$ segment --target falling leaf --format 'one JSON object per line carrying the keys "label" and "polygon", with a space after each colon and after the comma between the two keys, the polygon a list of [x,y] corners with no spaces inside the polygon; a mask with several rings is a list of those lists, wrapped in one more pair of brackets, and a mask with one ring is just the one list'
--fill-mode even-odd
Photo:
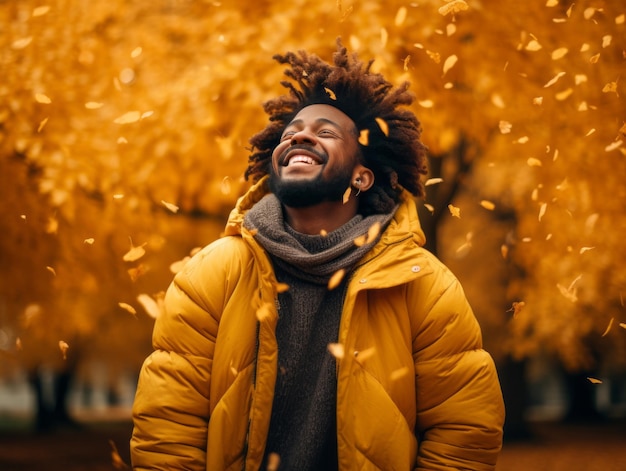
{"label": "falling leaf", "polygon": [[337,359],[343,359],[345,354],[345,352],[344,345],[339,343],[329,343],[327,347],[330,353]]}
{"label": "falling leaf", "polygon": [[502,258],[506,260],[508,257],[509,250],[509,246],[506,244],[502,244],[501,247],[501,254]]}
{"label": "falling leaf", "polygon": [[532,157],[527,159],[527,165],[528,165],[532,167],[537,166],[535,167],[540,167],[542,166],[542,162],[538,159]]}
{"label": "falling leaf", "polygon": [[83,241],[85,244],[92,245],[94,244],[95,240],[94,238],[88,238]]}
{"label": "falling leaf", "polygon": [[559,4],[559,0],[547,0],[546,5],[548,7],[554,7],[558,5]]}
{"label": "falling leaf", "polygon": [[327,230],[323,229],[320,230],[320,235],[324,237],[328,235],[328,234]]}
{"label": "falling leaf", "polygon": [[608,152],[610,152],[622,146],[623,142],[622,140],[618,140],[605,147],[605,151]]}
{"label": "falling leaf", "polygon": [[389,134],[389,130],[388,125],[384,119],[378,117],[374,119],[385,136],[388,136]]}
{"label": "falling leaf", "polygon": [[587,377],[588,380],[593,384],[602,384],[602,380],[591,377]]}
{"label": "falling leaf", "polygon": [[607,327],[602,335],[602,337],[604,337],[608,334],[611,329],[614,322],[614,318],[612,317],[609,322],[608,326]]}
{"label": "falling leaf", "polygon": [[547,203],[543,203],[540,207],[538,218],[539,221],[541,221],[546,212],[547,208]]}
{"label": "falling leaf", "polygon": [[406,73],[408,71],[408,67],[411,55],[407,55],[403,61],[403,69]]}
{"label": "falling leaf", "polygon": [[598,54],[593,55],[589,60],[590,63],[595,64],[599,61],[600,55],[600,53],[596,53]]}
{"label": "falling leaf", "polygon": [[442,178],[436,177],[438,178],[431,178],[426,181],[424,185],[427,186],[429,186],[441,183],[444,181],[443,178]]}
{"label": "falling leaf", "polygon": [[348,187],[345,191],[342,197],[342,203],[344,204],[348,203],[349,200],[352,192],[352,190],[351,186],[348,186]]}
{"label": "falling leaf", "polygon": [[129,466],[125,463],[121,457],[113,440],[109,440],[109,443],[111,447],[111,456],[113,467],[116,469],[129,469]]}
{"label": "falling leaf", "polygon": [[372,243],[377,238],[380,233],[381,228],[381,224],[380,222],[376,222],[370,226],[368,230],[367,237],[367,243]]}
{"label": "falling leaf", "polygon": [[581,254],[585,253],[586,252],[594,249],[596,247],[582,247],[579,252]]}
{"label": "falling leaf", "polygon": [[434,102],[431,100],[421,100],[417,102],[421,107],[426,108],[431,108],[434,106]]}
{"label": "falling leaf", "polygon": [[500,131],[502,134],[506,134],[510,133],[512,128],[512,124],[510,122],[504,121],[500,121],[499,123],[499,127]]}
{"label": "falling leaf", "polygon": [[62,354],[63,360],[66,360],[67,358],[67,352],[69,348],[69,346],[65,341],[61,340],[58,342],[59,348]]}
{"label": "falling leaf", "polygon": [[114,120],[113,122],[117,124],[128,124],[136,122],[140,120],[141,118],[141,113],[138,111],[131,111],[122,115]]}
{"label": "falling leaf", "polygon": [[558,60],[564,57],[568,52],[568,48],[564,47],[562,47],[553,51],[551,55],[552,60]]}
{"label": "falling leaf", "polygon": [[281,459],[279,454],[275,452],[271,452],[268,456],[267,460],[266,471],[278,471],[280,466]]}
{"label": "falling leaf", "polygon": [[275,286],[277,294],[278,293],[283,293],[289,290],[289,285],[285,283],[279,282],[277,282]]}
{"label": "falling leaf", "polygon": [[432,205],[425,203],[424,206],[432,215],[434,213],[435,209]]}
{"label": "falling leaf", "polygon": [[123,260],[127,262],[132,262],[136,261],[144,256],[146,252],[144,248],[145,243],[140,246],[133,246],[131,239],[131,249],[123,256]]}
{"label": "falling leaf", "polygon": [[555,84],[561,77],[565,75],[565,72],[560,72],[543,86],[545,87],[543,88],[547,88]]}
{"label": "falling leaf", "polygon": [[438,11],[441,15],[445,16],[449,14],[453,14],[463,11],[467,10],[469,7],[467,3],[463,0],[453,0],[448,3],[440,7]]}
{"label": "falling leaf", "polygon": [[360,132],[358,140],[359,143],[364,146],[368,146],[369,142],[369,129],[364,129],[360,131]]}
{"label": "falling leaf", "polygon": [[403,25],[406,19],[407,15],[407,8],[403,6],[398,9],[394,21],[395,26],[399,27]]}
{"label": "falling leaf", "polygon": [[191,258],[190,256],[187,256],[182,259],[172,263],[169,268],[171,273],[175,274],[180,272]]}
{"label": "falling leaf", "polygon": [[47,123],[49,118],[47,117],[40,122],[40,123],[37,130],[38,133],[41,132],[41,131]]}
{"label": "falling leaf", "polygon": [[42,16],[46,14],[50,11],[50,6],[40,6],[33,9],[32,15],[33,17],[37,17]]}
{"label": "falling leaf", "polygon": [[161,200],[161,202],[167,209],[173,213],[177,213],[179,211],[179,207],[171,203],[169,203],[163,200]]}
{"label": "falling leaf", "polygon": [[457,207],[449,203],[448,208],[452,216],[455,217],[460,218],[460,208]]}
{"label": "falling leaf", "polygon": [[23,49],[29,45],[32,41],[32,36],[22,38],[15,41],[11,44],[12,49],[18,50]]}
{"label": "falling leaf", "polygon": [[55,269],[50,266],[46,266],[46,269],[51,273],[52,273],[53,276],[56,276],[56,272]]}
{"label": "falling leaf", "polygon": [[342,268],[334,273],[330,278],[327,286],[328,290],[332,290],[339,286],[345,275],[346,270]]}
{"label": "falling leaf", "polygon": [[145,265],[141,264],[139,266],[128,269],[127,271],[132,281],[134,282],[146,273],[148,272],[148,268]]}
{"label": "falling leaf", "polygon": [[506,312],[513,312],[513,317],[516,318],[522,311],[526,304],[523,300],[519,302],[513,302],[511,308]]}
{"label": "falling leaf", "polygon": [[144,309],[149,316],[155,319],[159,317],[161,313],[161,308],[157,300],[153,299],[152,297],[147,294],[139,294],[137,297],[137,301],[141,304]]}
{"label": "falling leaf", "polygon": [[481,206],[486,209],[490,211],[493,211],[495,208],[496,207],[494,203],[490,201],[486,200],[482,200],[480,203]]}
{"label": "falling leaf", "polygon": [[365,245],[367,236],[365,235],[367,234],[364,234],[357,237],[353,240],[354,245],[358,247]]}
{"label": "falling leaf", "polygon": [[443,67],[443,75],[445,75],[456,63],[458,61],[458,57],[455,55],[450,55],[445,61]]}
{"label": "falling leaf", "polygon": [[137,313],[135,309],[132,305],[123,302],[119,302],[118,305],[121,308],[134,315],[138,314]]}
{"label": "falling leaf", "polygon": [[324,89],[329,96],[331,100],[336,100],[336,96],[334,92],[330,89],[326,87]]}
{"label": "falling leaf", "polygon": [[86,102],[84,106],[85,106],[86,109],[91,109],[93,110],[101,108],[103,105],[103,103],[97,102]]}
{"label": "falling leaf", "polygon": [[610,82],[605,85],[602,90],[605,93],[616,93],[616,95],[618,94],[617,91],[617,81],[613,81],[615,82]]}
{"label": "falling leaf", "polygon": [[271,313],[271,304],[269,303],[264,303],[257,309],[256,313],[256,317],[259,322],[263,322],[270,317]]}
{"label": "falling leaf", "polygon": [[46,95],[42,93],[39,93],[35,94],[35,99],[38,103],[45,104],[49,104],[52,102],[50,98]]}
{"label": "falling leaf", "polygon": [[626,323],[621,323],[618,325],[622,328],[626,329]]}
{"label": "falling leaf", "polygon": [[525,50],[529,51],[534,52],[538,51],[542,49],[542,47],[538,40],[534,39],[533,39],[526,45]]}

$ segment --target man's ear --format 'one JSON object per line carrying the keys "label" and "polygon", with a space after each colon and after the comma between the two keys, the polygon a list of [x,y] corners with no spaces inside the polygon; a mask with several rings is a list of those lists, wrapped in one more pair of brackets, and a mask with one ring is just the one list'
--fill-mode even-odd
{"label": "man's ear", "polygon": [[358,163],[353,172],[352,179],[352,186],[357,189],[364,192],[371,188],[374,183],[375,177],[373,172],[368,168]]}

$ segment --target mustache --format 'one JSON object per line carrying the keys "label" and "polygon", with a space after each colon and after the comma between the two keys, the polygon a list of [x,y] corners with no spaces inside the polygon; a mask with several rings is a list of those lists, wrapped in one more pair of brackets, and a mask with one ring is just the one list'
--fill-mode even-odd
{"label": "mustache", "polygon": [[282,152],[279,157],[278,161],[279,165],[283,165],[284,162],[288,154],[296,150],[302,150],[314,155],[321,161],[319,162],[325,163],[328,161],[328,157],[326,153],[320,152],[310,146],[302,144],[296,144],[289,147]]}

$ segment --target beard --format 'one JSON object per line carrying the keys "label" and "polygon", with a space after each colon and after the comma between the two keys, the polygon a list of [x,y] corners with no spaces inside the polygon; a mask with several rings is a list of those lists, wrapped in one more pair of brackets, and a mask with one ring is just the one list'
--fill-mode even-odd
{"label": "beard", "polygon": [[348,168],[343,168],[339,169],[332,175],[325,177],[321,171],[314,179],[294,179],[284,180],[277,174],[272,166],[270,172],[269,186],[271,191],[284,206],[295,208],[303,208],[313,206],[322,202],[333,201],[342,201],[343,195],[346,190],[351,183],[352,174],[352,170]]}

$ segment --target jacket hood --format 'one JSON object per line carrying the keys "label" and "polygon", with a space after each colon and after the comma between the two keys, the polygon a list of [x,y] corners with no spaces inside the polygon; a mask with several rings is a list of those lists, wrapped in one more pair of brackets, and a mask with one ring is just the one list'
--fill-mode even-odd
{"label": "jacket hood", "polygon": [[[407,190],[403,190],[401,194],[401,202],[397,208],[388,230],[385,231],[381,240],[384,244],[390,244],[395,242],[399,239],[406,238],[408,234],[411,234],[415,243],[420,246],[423,246],[425,242],[425,236],[420,223],[414,198]],[[230,213],[225,229],[224,235],[242,235],[242,230],[244,217],[247,211],[251,208],[266,195],[270,193],[269,186],[269,176],[265,176],[247,190],[245,194],[238,199],[236,205]]]}

